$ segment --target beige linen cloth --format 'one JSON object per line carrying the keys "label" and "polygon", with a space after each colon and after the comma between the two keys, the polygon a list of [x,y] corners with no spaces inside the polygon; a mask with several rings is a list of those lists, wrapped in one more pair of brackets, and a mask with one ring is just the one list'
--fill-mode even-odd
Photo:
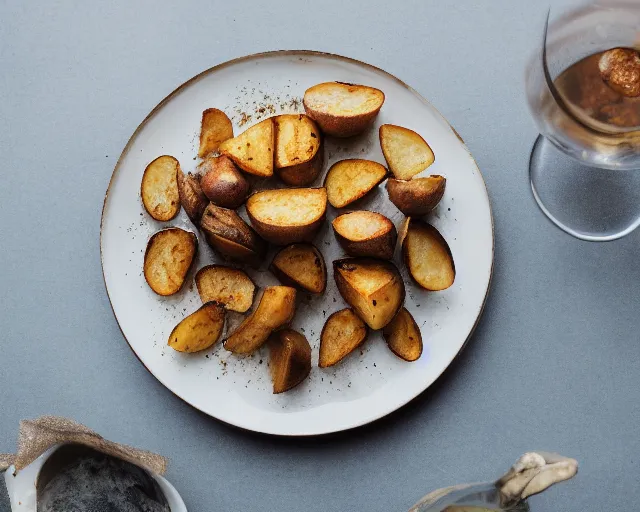
{"label": "beige linen cloth", "polygon": [[100,452],[126,461],[160,475],[166,472],[168,462],[166,458],[151,452],[112,442],[105,439],[87,427],[67,418],[51,416],[43,416],[34,420],[24,420],[20,422],[18,441],[18,449],[16,455],[6,454],[0,454],[0,472],[8,469],[11,465],[15,466],[16,471],[22,470],[50,448],[58,444],[74,443],[90,447]]}

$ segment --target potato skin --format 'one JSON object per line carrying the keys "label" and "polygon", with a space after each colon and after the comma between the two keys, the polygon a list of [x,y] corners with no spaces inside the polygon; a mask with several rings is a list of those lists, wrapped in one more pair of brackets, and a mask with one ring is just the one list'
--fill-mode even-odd
{"label": "potato skin", "polygon": [[[321,291],[310,290],[304,287],[298,282],[282,271],[272,263],[269,267],[269,271],[284,285],[299,289],[315,294],[320,294],[324,292],[324,287]],[[326,280],[325,282],[325,288],[326,286]]]}
{"label": "potato skin", "polygon": [[273,226],[262,222],[257,219],[247,210],[248,215],[252,225],[258,234],[267,241],[279,246],[289,245],[293,243],[310,242],[312,241],[324,222],[326,217],[326,210],[322,217],[307,225],[303,226],[290,226],[286,227],[280,226]]}
{"label": "potato skin", "polygon": [[274,117],[275,137],[274,169],[276,174],[286,184],[297,187],[304,187],[311,184],[321,172],[324,161],[324,147],[322,134],[316,123],[310,118],[303,114],[283,114]]}
{"label": "potato skin", "polygon": [[203,192],[200,183],[200,176],[189,173],[185,175],[185,173],[178,167],[177,174],[178,189],[181,204],[187,215],[194,224],[198,226],[203,213],[207,206],[209,201]]}
{"label": "potato skin", "polygon": [[443,176],[434,175],[424,178],[415,178],[411,180],[398,180],[394,178],[388,178],[386,186],[389,198],[394,205],[407,217],[416,216],[424,216],[433,210],[439,203],[444,195],[446,186],[446,180]]}
{"label": "potato skin", "polygon": [[[322,294],[326,288],[327,278],[326,264],[322,253],[312,244],[294,244],[280,250],[274,257],[269,269],[276,278],[285,285],[295,288],[299,288],[314,294]],[[307,246],[310,252],[311,250],[315,256],[316,263],[320,270],[322,277],[322,283],[321,287],[315,289],[311,289],[305,286],[294,278],[279,268],[276,264],[279,255],[284,251],[295,246],[303,246],[303,245]]]}
{"label": "potato skin", "polygon": [[301,191],[305,190],[324,191],[324,208],[320,217],[306,225],[288,226],[281,226],[268,224],[256,218],[252,210],[252,198],[256,197],[260,194],[272,191],[265,191],[257,192],[248,199],[246,211],[251,223],[257,233],[266,240],[276,245],[287,245],[304,242],[311,242],[319,231],[326,218],[326,191],[323,187],[318,189],[295,189]]}
{"label": "potato skin", "polygon": [[212,248],[219,252],[223,258],[250,264],[258,267],[266,255],[267,245],[235,211],[219,207],[211,203],[206,209],[201,220],[200,226],[205,235],[206,240]]}
{"label": "potato skin", "polygon": [[[307,100],[308,89],[303,98],[303,104],[307,115],[317,123],[324,134],[342,138],[351,137],[359,134],[363,132],[373,124],[384,102],[384,93],[382,93],[383,100],[378,108],[370,112],[349,116],[339,116],[334,114],[323,112],[313,108]],[[336,83],[354,87],[365,87],[369,89],[374,89],[367,86],[360,85],[343,82],[336,82]]]}
{"label": "potato skin", "polygon": [[381,107],[374,111],[366,114],[360,114],[356,116],[337,116],[332,114],[320,112],[312,109],[305,104],[305,109],[308,116],[315,120],[324,134],[340,138],[348,138],[359,134],[367,130],[374,122],[378,114]]}
{"label": "potato skin", "polygon": [[273,384],[273,393],[278,394],[291,390],[307,378],[311,370],[311,348],[305,336],[291,329],[285,329],[272,334],[269,341],[270,353],[270,366]]}
{"label": "potato skin", "polygon": [[275,172],[282,181],[290,186],[299,187],[303,187],[312,184],[320,173],[324,163],[324,146],[322,143],[314,158],[309,161],[293,166],[281,168],[276,168]]}
{"label": "potato skin", "polygon": [[199,169],[203,176],[200,183],[204,194],[210,201],[219,206],[230,209],[237,209],[244,203],[248,195],[250,188],[250,184],[238,169],[231,159],[225,156],[211,158],[206,160],[200,165]]}
{"label": "potato skin", "polygon": [[357,241],[353,241],[343,237],[339,233],[334,231],[336,238],[346,253],[351,256],[358,257],[370,257],[388,260],[393,259],[394,250],[397,239],[397,234],[395,226],[383,235],[369,240]]}
{"label": "potato skin", "polygon": [[205,239],[208,245],[218,253],[224,260],[239,263],[243,263],[255,268],[259,267],[261,262],[262,254],[257,253],[253,250],[241,244],[225,238],[221,236],[208,233],[205,233]]}
{"label": "potato skin", "polygon": [[421,332],[411,313],[403,307],[396,315],[391,322],[384,327],[383,332],[383,336],[388,346],[393,353],[400,358],[406,361],[411,362],[415,361],[421,357],[423,349],[423,345]]}
{"label": "potato skin", "polygon": [[344,236],[336,229],[335,224],[339,218],[357,212],[351,212],[337,217],[332,224],[335,236],[341,246],[347,254],[356,257],[370,257],[388,260],[392,259],[394,254],[397,238],[397,230],[391,221],[380,214],[376,214],[388,221],[388,225],[390,229],[380,236],[364,240],[352,240]]}

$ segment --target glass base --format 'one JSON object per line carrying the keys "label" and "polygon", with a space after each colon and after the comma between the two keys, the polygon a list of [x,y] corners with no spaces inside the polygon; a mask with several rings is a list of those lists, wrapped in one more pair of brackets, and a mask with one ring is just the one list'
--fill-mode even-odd
{"label": "glass base", "polygon": [[533,146],[529,168],[530,182],[534,198],[543,212],[554,224],[567,233],[579,239],[590,241],[611,241],[627,235],[640,225],[640,172],[607,170],[590,167],[563,153],[544,137],[540,135]]}

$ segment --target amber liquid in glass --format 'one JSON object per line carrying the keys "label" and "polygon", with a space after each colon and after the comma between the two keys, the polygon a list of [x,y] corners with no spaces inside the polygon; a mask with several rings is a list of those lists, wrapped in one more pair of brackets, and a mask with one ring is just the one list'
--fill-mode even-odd
{"label": "amber liquid in glass", "polygon": [[559,75],[554,82],[556,88],[571,111],[585,124],[598,131],[621,133],[640,130],[640,98],[631,98],[623,96],[609,87],[601,77],[599,66],[599,61],[603,52],[598,52],[583,59],[573,64]]}

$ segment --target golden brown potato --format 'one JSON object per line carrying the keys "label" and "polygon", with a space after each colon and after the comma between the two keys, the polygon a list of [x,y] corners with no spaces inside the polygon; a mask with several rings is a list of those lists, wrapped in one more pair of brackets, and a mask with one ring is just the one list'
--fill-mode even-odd
{"label": "golden brown potato", "polygon": [[352,309],[347,308],[332,314],[327,320],[322,330],[319,354],[319,367],[323,368],[333,366],[343,359],[364,342],[367,338],[368,330],[364,322],[356,315]]}
{"label": "golden brown potato", "polygon": [[312,183],[317,177],[322,169],[324,152],[323,150],[321,133],[314,121],[304,114],[285,114],[274,117],[275,127],[275,159],[274,164],[276,173],[282,181],[291,186],[306,186]]}
{"label": "golden brown potato", "polygon": [[174,227],[159,231],[149,239],[145,253],[143,268],[145,278],[151,289],[160,296],[167,296],[177,293],[184,283],[187,274],[195,258],[197,250],[197,239],[196,234]]}
{"label": "golden brown potato", "polygon": [[397,239],[397,232],[393,223],[385,216],[375,212],[362,210],[343,214],[334,219],[332,225],[337,239],[346,253],[352,256],[372,257],[383,259],[392,259]]}
{"label": "golden brown potato", "polygon": [[453,284],[455,277],[455,266],[450,249],[446,241],[435,227],[413,218],[409,224],[407,234],[402,245],[403,256],[410,274],[417,284],[428,290],[439,291],[448,288]]}
{"label": "golden brown potato", "polygon": [[403,307],[388,325],[383,328],[383,336],[389,347],[394,354],[403,359],[410,362],[419,359],[423,350],[423,346],[421,332],[412,315]]}
{"label": "golden brown potato", "polygon": [[253,126],[234,138],[221,143],[219,147],[219,152],[223,155],[225,155],[232,159],[238,167],[247,173],[263,177],[273,176],[275,134],[273,118],[268,118]]}
{"label": "golden brown potato", "polygon": [[253,194],[247,201],[246,206],[247,213],[254,228],[264,239],[277,245],[285,245],[312,240],[324,222],[326,214],[327,198],[326,190],[322,188],[299,188],[297,189],[281,189],[267,190]]}
{"label": "golden brown potato", "polygon": [[288,325],[293,319],[295,312],[296,289],[285,286],[273,286],[266,288],[257,308],[252,314],[243,321],[240,325],[224,342],[225,349],[237,354],[248,354],[258,349],[265,343],[272,332]]}
{"label": "golden brown potato", "polygon": [[273,385],[273,393],[277,394],[285,392],[293,388],[306,379],[311,370],[311,348],[305,336],[291,329],[285,329],[271,335],[269,344],[270,352],[269,364]]}
{"label": "golden brown potato", "polygon": [[220,254],[223,258],[248,264],[258,266],[266,255],[267,245],[244,221],[235,211],[219,207],[210,203],[203,214],[200,225],[208,244]]}
{"label": "golden brown potato", "polygon": [[213,301],[222,304],[229,310],[243,313],[250,309],[253,303],[254,294],[256,288],[254,283],[251,279],[244,271],[220,265],[210,265],[202,268],[198,271],[195,277],[196,285],[200,296],[203,303]]}
{"label": "golden brown potato", "polygon": [[414,176],[429,167],[435,160],[435,156],[431,148],[425,140],[417,133],[407,128],[389,124],[383,124],[379,130],[379,137],[382,150],[385,159],[391,171],[397,179],[404,180],[409,180]]}
{"label": "golden brown potato", "polygon": [[369,160],[357,159],[347,159],[335,163],[330,169],[326,176],[324,184],[327,190],[328,200],[333,207],[337,208],[341,208],[363,197],[371,191],[386,178],[388,172],[386,168],[380,164]]}
{"label": "golden brown potato", "polygon": [[403,221],[402,221],[398,230],[398,236],[397,247],[401,248],[403,244],[406,237],[411,219],[410,217],[405,217]]}
{"label": "golden brown potato", "polygon": [[215,204],[222,207],[235,210],[241,206],[245,201],[248,195],[250,187],[249,183],[235,165],[232,160],[225,156],[206,159],[199,167],[199,170],[202,175],[201,184],[202,190],[206,197]]}
{"label": "golden brown potato", "polygon": [[180,209],[180,201],[177,177],[177,173],[180,168],[178,160],[171,156],[165,155],[157,158],[148,165],[144,172],[141,184],[141,196],[144,208],[154,220],[163,221],[167,221],[172,219],[176,216]]}
{"label": "golden brown potato", "polygon": [[351,258],[334,261],[334,276],[338,289],[345,300],[365,323],[372,329],[376,330],[381,329],[391,321],[404,302],[405,294],[405,288],[400,274],[394,264],[390,262],[365,258]]}
{"label": "golden brown potato", "polygon": [[326,286],[327,278],[326,268],[323,256],[317,248],[311,244],[294,244],[281,249],[275,256],[270,267],[271,271],[283,284],[294,287],[301,288],[312,293],[319,294],[324,292]]}
{"label": "golden brown potato", "polygon": [[390,201],[406,216],[422,216],[432,211],[438,204],[444,195],[446,184],[446,180],[443,176],[434,175],[424,178],[415,178],[408,181],[398,180],[392,178],[388,180],[386,186]]}
{"label": "golden brown potato", "polygon": [[602,80],[608,84],[610,88],[623,96],[636,98],[640,96],[640,53],[637,49],[629,48],[613,48],[603,53],[600,58],[598,64],[600,73]]}
{"label": "golden brown potato", "polygon": [[330,135],[338,137],[348,137],[356,135],[367,129],[374,121],[385,100],[384,92],[368,86],[337,82],[328,82],[315,85],[305,91],[303,102],[307,115],[316,121],[324,133]]}
{"label": "golden brown potato", "polygon": [[210,108],[203,111],[202,117],[199,149],[198,156],[203,158],[210,153],[218,150],[220,144],[225,141],[233,137],[233,129],[231,121],[224,112],[215,108]]}
{"label": "golden brown potato", "polygon": [[215,302],[207,302],[195,312],[185,318],[174,328],[169,337],[168,345],[175,350],[180,352],[191,353],[207,349],[214,345],[220,337],[224,326],[225,316],[225,309],[222,305]]}
{"label": "golden brown potato", "polygon": [[182,206],[190,219],[195,224],[198,226],[203,213],[209,202],[202,190],[199,176],[188,173],[186,176],[182,170],[178,167],[177,174],[177,178],[180,201]]}

